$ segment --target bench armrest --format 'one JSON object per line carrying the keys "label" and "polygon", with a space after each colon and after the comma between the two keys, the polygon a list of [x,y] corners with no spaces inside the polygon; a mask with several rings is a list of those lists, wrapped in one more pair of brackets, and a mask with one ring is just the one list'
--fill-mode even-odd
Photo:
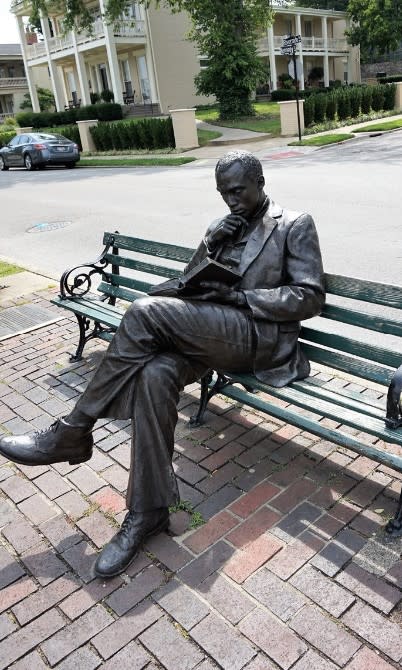
{"label": "bench armrest", "polygon": [[104,281],[109,281],[104,271],[109,264],[109,262],[105,257],[112,246],[114,255],[118,253],[118,249],[114,245],[114,237],[110,236],[108,242],[99,256],[93,261],[83,263],[75,267],[65,270],[60,279],[60,299],[80,298],[89,293],[92,287],[92,277],[99,274]]}

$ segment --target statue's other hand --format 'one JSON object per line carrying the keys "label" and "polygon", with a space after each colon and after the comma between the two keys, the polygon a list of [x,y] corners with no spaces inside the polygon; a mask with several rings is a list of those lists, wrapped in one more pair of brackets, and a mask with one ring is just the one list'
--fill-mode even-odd
{"label": "statue's other hand", "polygon": [[207,243],[210,248],[217,246],[217,244],[229,236],[232,236],[243,226],[248,224],[245,218],[239,215],[229,214],[220,221],[210,233],[206,236]]}
{"label": "statue's other hand", "polygon": [[200,287],[201,291],[200,294],[192,295],[192,299],[209,302],[214,302],[241,307],[247,305],[247,301],[243,292],[234,289],[218,282],[201,282]]}

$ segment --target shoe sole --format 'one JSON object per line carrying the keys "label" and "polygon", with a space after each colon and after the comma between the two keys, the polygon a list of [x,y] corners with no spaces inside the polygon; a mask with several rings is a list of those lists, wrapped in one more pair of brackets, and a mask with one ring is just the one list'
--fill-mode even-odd
{"label": "shoe sole", "polygon": [[15,458],[1,452],[0,452],[2,456],[12,462],[23,465],[30,466],[52,465],[53,463],[67,462],[71,465],[78,464],[90,460],[92,456],[92,449],[91,452],[84,456],[79,457],[70,459],[65,458],[64,460],[59,459],[43,461],[42,463],[37,461],[28,462],[27,460]]}
{"label": "shoe sole", "polygon": [[[143,545],[143,541],[137,551],[126,565],[121,569],[112,573],[105,574],[101,573],[94,569],[94,572],[96,576],[102,579],[106,579],[114,577],[119,575],[125,572],[130,566],[138,555],[139,552]],[[158,534],[164,530],[167,530],[169,526],[169,518],[154,529],[150,532],[145,535],[144,540],[148,537]]]}

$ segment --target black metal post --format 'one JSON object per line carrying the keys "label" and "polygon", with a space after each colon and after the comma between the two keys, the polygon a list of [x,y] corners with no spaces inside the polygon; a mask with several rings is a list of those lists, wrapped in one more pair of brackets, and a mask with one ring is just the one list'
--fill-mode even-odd
{"label": "black metal post", "polygon": [[296,48],[293,44],[292,51],[292,56],[294,72],[296,92],[296,101],[297,113],[298,129],[298,133],[299,141],[301,141],[301,125],[300,120],[299,97],[299,83],[296,64]]}

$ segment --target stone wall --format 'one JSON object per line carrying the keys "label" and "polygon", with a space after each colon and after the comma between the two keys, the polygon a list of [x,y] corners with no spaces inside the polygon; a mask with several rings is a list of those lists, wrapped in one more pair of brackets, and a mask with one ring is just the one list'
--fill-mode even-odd
{"label": "stone wall", "polygon": [[364,80],[375,78],[378,72],[383,72],[387,74],[387,76],[392,75],[397,75],[402,74],[402,59],[400,60],[390,61],[365,64],[361,64],[361,74],[362,82],[366,81]]}

